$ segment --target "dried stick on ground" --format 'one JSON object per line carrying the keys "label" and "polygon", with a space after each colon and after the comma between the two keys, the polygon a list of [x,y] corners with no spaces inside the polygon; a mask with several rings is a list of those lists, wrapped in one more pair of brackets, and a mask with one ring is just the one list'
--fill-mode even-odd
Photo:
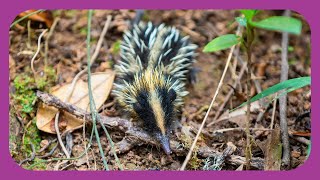
{"label": "dried stick on ground", "polygon": [[[108,117],[99,115],[101,122],[108,128],[120,131],[126,134],[125,138],[117,144],[117,153],[123,153],[129,151],[133,147],[137,145],[148,144],[158,146],[158,143],[154,141],[152,137],[151,137],[141,128],[133,126],[132,122],[128,120],[116,117]],[[76,116],[76,117],[85,119],[88,122],[92,122],[91,115],[90,113],[71,104],[66,103],[60,100],[56,97],[46,93],[39,91],[36,92],[37,98],[47,105],[52,106],[60,110],[68,112]],[[218,152],[206,146],[204,146],[199,148],[197,154],[202,157],[206,157],[218,155],[221,155],[221,152]],[[172,140],[170,143],[173,152],[180,156],[184,156],[187,154],[187,150],[181,147],[179,142]],[[226,160],[229,164],[240,165],[245,163],[245,158],[240,156],[232,155],[228,158]],[[252,158],[252,167],[259,169],[263,169],[264,164],[264,160],[261,158]]]}
{"label": "dried stick on ground", "polygon": [[290,138],[292,138],[299,142],[305,144],[303,145],[308,145],[306,146],[310,145],[310,140],[306,139],[307,138],[295,136],[291,134],[289,134]]}
{"label": "dried stick on ground", "polygon": [[[285,169],[289,168],[290,162],[290,152],[289,137],[288,133],[287,116],[287,95],[285,94],[279,98],[280,121],[281,137],[283,146],[283,150],[282,163]],[[282,82],[288,79],[288,56],[287,58],[288,52],[288,41],[289,37],[287,32],[283,32],[282,35],[282,46],[281,67],[281,76],[280,81]],[[286,10],[284,14],[284,16],[290,16],[290,11]],[[284,93],[285,92],[280,92],[280,94]]]}

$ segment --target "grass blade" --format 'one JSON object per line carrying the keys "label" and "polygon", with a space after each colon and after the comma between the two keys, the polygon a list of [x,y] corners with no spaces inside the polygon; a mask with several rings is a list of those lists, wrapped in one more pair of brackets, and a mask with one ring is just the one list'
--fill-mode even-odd
{"label": "grass blade", "polygon": [[45,11],[46,10],[41,9],[36,11],[35,11],[24,16],[13,22],[10,26],[10,28],[11,28],[18,23],[22,21],[30,16],[31,16],[38,13]]}
{"label": "grass blade", "polygon": [[[285,94],[295,90],[311,84],[311,77],[309,76],[307,77],[303,77],[287,80],[277,84],[273,86],[268,88],[260,93],[256,95],[250,99],[250,102],[253,102],[261,99],[277,92],[281,90],[287,89],[286,90]],[[241,104],[241,105],[234,109],[233,110],[237,109],[246,105],[248,103],[246,102],[245,102]],[[278,98],[282,95],[280,95],[275,98]]]}

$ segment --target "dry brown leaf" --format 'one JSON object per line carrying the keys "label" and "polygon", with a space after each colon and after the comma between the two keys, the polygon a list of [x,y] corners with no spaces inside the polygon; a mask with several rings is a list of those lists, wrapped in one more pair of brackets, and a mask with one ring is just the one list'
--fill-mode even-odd
{"label": "dry brown leaf", "polygon": [[[45,11],[35,14],[32,15],[27,18],[33,21],[36,21],[45,23],[48,28],[50,28],[52,26],[53,22],[53,17],[51,12],[49,11]],[[31,13],[37,11],[35,10],[29,10],[25,11],[19,14],[18,17],[23,17]]]}
{"label": "dry brown leaf", "polygon": [[[98,110],[106,100],[112,88],[113,82],[115,76],[114,72],[110,70],[106,72],[93,74],[91,75],[93,95],[96,107]],[[55,114],[59,111],[56,108],[48,106],[44,104],[38,105],[37,118],[37,128],[45,132],[52,133],[56,133],[53,127]],[[89,112],[90,112],[89,103],[88,88],[87,83],[82,80],[78,80],[78,82],[76,83],[74,91],[70,99],[69,103],[73,104],[78,107]],[[59,128],[64,128],[61,130],[68,130],[78,128],[83,124],[83,120],[77,118],[71,114],[66,112],[60,113],[60,119],[61,123],[66,123],[66,125],[60,125],[59,123]],[[55,89],[51,94],[57,97],[61,100],[64,100],[68,94],[69,89],[71,86],[71,84],[67,84]]]}

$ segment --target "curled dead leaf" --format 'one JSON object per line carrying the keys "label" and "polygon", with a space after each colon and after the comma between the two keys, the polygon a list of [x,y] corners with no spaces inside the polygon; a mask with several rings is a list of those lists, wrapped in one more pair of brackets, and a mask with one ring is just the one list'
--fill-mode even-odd
{"label": "curled dead leaf", "polygon": [[[92,86],[93,96],[97,110],[101,107],[108,97],[111,91],[115,74],[112,70],[105,72],[92,74],[91,78],[92,82]],[[50,133],[55,134],[55,131],[53,127],[54,121],[55,116],[58,111],[58,109],[46,105],[42,103],[38,106],[37,115],[37,121],[36,123],[39,130]],[[78,107],[89,112],[90,111],[89,104],[88,88],[87,83],[82,80],[78,80],[76,84],[72,95],[69,101],[69,103],[73,104]],[[60,128],[62,131],[76,129],[82,126],[84,121],[67,112],[64,112],[60,114],[59,130]],[[69,88],[71,88],[71,83],[57,88],[53,88],[52,94],[61,100],[64,100],[68,94]]]}
{"label": "curled dead leaf", "polygon": [[[45,23],[48,28],[50,28],[52,26],[53,22],[53,17],[51,11],[42,11],[44,12],[40,12],[32,15],[27,18],[33,21],[41,22]],[[29,10],[22,12],[17,16],[19,17],[23,17],[31,13],[37,11],[35,10]]]}

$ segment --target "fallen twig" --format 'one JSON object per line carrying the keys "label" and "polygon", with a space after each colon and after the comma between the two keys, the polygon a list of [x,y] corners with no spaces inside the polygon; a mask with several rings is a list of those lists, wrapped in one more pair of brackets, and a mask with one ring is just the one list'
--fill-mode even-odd
{"label": "fallen twig", "polygon": [[[236,130],[241,131],[245,131],[245,128],[228,128],[224,129],[221,129],[213,131],[212,134],[219,133],[221,133],[229,131],[238,131]],[[272,129],[264,128],[249,128],[249,130],[256,131],[272,131]]]}
{"label": "fallen twig", "polygon": [[306,145],[310,145],[311,141],[307,139],[304,137],[295,136],[291,134],[289,134],[290,138],[292,138],[301,143]]}
{"label": "fallen twig", "polygon": [[35,156],[38,158],[45,158],[50,156],[54,153],[58,146],[58,142],[50,151],[51,152],[44,154],[46,155],[39,156]]}
{"label": "fallen twig", "polygon": [[[130,120],[117,117],[109,117],[98,115],[101,121],[106,127],[111,129],[120,131],[125,133],[126,135],[124,139],[115,145],[117,149],[118,154],[127,152],[133,147],[139,145],[146,144],[150,144],[156,146],[160,145],[140,127],[135,127]],[[62,101],[56,97],[46,93],[39,91],[37,91],[36,95],[42,102],[50,106],[54,106],[60,110],[68,112],[76,116],[76,117],[85,119],[88,122],[92,122],[92,119],[90,113],[71,104]],[[208,157],[212,155],[221,153],[214,150],[206,146],[200,147],[197,153],[200,156],[204,157]],[[179,148],[180,143],[172,139],[170,143],[173,152],[180,156],[183,156],[187,154],[186,150],[182,148]],[[245,158],[240,156],[231,155],[230,159],[227,159],[228,162],[232,164],[239,165],[243,164],[245,162]],[[259,169],[263,169],[264,160],[260,158],[252,158],[252,167]],[[262,163],[262,168],[260,167]]]}

